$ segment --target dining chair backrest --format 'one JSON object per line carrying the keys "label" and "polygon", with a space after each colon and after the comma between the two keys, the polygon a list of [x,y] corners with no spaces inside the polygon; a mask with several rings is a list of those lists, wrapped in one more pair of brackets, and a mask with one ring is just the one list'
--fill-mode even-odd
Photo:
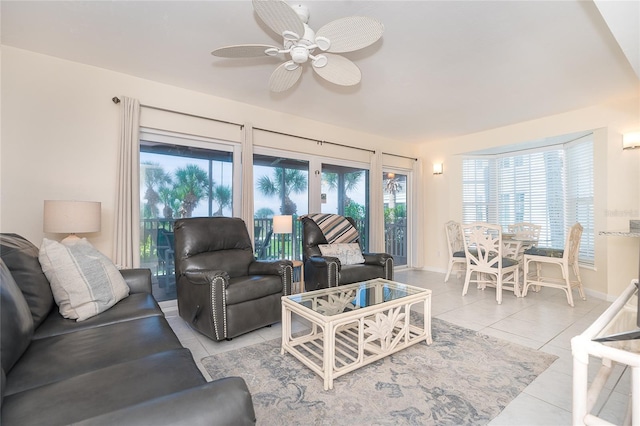
{"label": "dining chair backrest", "polygon": [[450,258],[455,253],[464,251],[464,245],[463,241],[462,228],[460,223],[455,221],[449,221],[445,224],[449,253]]}
{"label": "dining chair backrest", "polygon": [[500,226],[481,222],[476,222],[471,224],[463,226],[463,230],[465,250],[468,265],[472,265],[474,270],[484,270],[495,273],[495,268],[501,269],[503,258],[502,232]]}
{"label": "dining chair backrest", "polygon": [[508,232],[514,235],[515,239],[533,241],[538,242],[541,229],[542,226],[531,223],[523,222],[519,222],[508,226]]}
{"label": "dining chair backrest", "polygon": [[577,263],[579,255],[579,250],[583,228],[580,223],[575,223],[570,229],[565,246],[563,257],[567,258],[568,265],[572,265]]}

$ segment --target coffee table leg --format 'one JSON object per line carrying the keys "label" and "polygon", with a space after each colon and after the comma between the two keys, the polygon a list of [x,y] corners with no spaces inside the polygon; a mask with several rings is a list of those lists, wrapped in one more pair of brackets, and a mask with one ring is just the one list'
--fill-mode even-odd
{"label": "coffee table leg", "polygon": [[282,330],[281,351],[281,355],[284,355],[285,351],[285,344],[289,344],[290,332],[290,323],[291,313],[283,303],[282,308]]}
{"label": "coffee table leg", "polygon": [[324,328],[323,333],[323,350],[324,390],[333,389],[333,360],[335,348],[334,346],[335,330],[333,323],[329,322]]}
{"label": "coffee table leg", "polygon": [[431,298],[429,294],[424,303],[424,311],[423,316],[426,335],[426,341],[428,345],[432,344],[431,310]]}

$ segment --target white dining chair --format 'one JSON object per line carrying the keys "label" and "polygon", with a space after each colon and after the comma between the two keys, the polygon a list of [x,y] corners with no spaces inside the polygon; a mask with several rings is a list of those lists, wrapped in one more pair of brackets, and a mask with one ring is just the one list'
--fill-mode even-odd
{"label": "white dining chair", "polygon": [[518,240],[535,241],[536,245],[538,243],[541,230],[541,226],[536,224],[525,222],[519,222],[508,226],[507,228],[509,233],[513,235],[513,239]]}
{"label": "white dining chair", "polygon": [[[476,282],[479,288],[483,289],[488,286],[496,287],[496,299],[498,304],[502,304],[502,289],[513,291],[516,296],[520,298],[519,277],[519,263],[516,259],[505,257],[501,226],[477,222],[472,224],[463,226],[463,238],[467,269],[462,296],[466,295],[470,282]],[[471,277],[475,273],[475,280]]]}
{"label": "white dining chair", "polygon": [[448,263],[447,272],[445,278],[445,282],[447,282],[455,265],[462,266],[458,270],[458,277],[462,269],[463,270],[466,266],[466,262],[462,232],[462,228],[460,223],[455,221],[448,221],[445,225],[446,236],[447,238],[449,258]]}
{"label": "white dining chair", "polygon": [[[565,291],[569,305],[573,307],[574,303],[572,293],[572,288],[578,288],[581,299],[586,300],[579,272],[578,258],[580,242],[583,228],[579,223],[575,223],[571,228],[566,240],[564,249],[541,248],[535,247],[524,251],[524,277],[523,296],[526,296],[530,286],[534,286],[537,292],[542,286],[562,289]],[[551,266],[557,265],[561,269],[562,279],[542,275],[542,268],[544,265]],[[534,266],[534,272],[530,274],[530,269]],[[571,271],[574,276],[573,281],[570,276]]]}

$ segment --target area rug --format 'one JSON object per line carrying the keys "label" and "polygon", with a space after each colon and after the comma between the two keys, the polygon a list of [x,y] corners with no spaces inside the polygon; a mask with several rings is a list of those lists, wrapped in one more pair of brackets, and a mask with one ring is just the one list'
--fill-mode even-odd
{"label": "area rug", "polygon": [[290,354],[281,355],[279,339],[204,358],[202,363],[213,379],[231,376],[243,377],[251,391],[258,425],[485,425],[503,410],[505,406],[558,357],[484,335],[434,318],[432,322],[433,343],[429,345],[423,342],[356,370],[334,380],[334,390],[323,391],[323,380]]}

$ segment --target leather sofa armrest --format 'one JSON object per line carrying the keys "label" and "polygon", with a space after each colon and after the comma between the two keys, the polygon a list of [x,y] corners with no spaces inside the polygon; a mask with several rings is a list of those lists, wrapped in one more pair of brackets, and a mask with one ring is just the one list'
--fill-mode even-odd
{"label": "leather sofa armrest", "polygon": [[118,424],[123,425],[139,426],[188,425],[192,426],[205,425],[252,425],[256,424],[256,419],[251,396],[244,380],[238,377],[228,377],[204,384],[198,387],[162,397],[105,414],[82,421],[76,424],[85,426],[94,425]]}
{"label": "leather sofa armrest", "polygon": [[392,259],[392,255],[385,253],[362,253],[365,260],[365,264],[382,266],[386,266],[385,265],[388,259]]}
{"label": "leather sofa armrest", "polygon": [[228,284],[229,280],[229,276],[226,271],[218,270],[192,270],[184,273],[185,278],[192,284],[201,285],[208,285],[214,282],[219,277],[223,278],[225,285],[225,289]]}
{"label": "leather sofa armrest", "polygon": [[327,268],[330,263],[336,263],[339,270],[341,267],[341,263],[338,257],[324,256],[312,256],[307,259],[311,264],[312,267],[321,268]]}
{"label": "leather sofa armrest", "polygon": [[257,260],[249,264],[248,275],[278,275],[283,276],[285,268],[288,266],[292,268],[294,264],[289,260],[277,260],[271,261]]}
{"label": "leather sofa armrest", "polygon": [[305,287],[307,291],[311,291],[326,288],[338,286],[338,275],[341,268],[341,264],[338,258],[327,256],[311,256],[307,258],[305,266]]}
{"label": "leather sofa armrest", "polygon": [[130,289],[130,293],[152,293],[152,288],[151,271],[146,268],[138,268],[134,269],[126,269],[120,270],[121,275],[123,276],[126,282]]}

